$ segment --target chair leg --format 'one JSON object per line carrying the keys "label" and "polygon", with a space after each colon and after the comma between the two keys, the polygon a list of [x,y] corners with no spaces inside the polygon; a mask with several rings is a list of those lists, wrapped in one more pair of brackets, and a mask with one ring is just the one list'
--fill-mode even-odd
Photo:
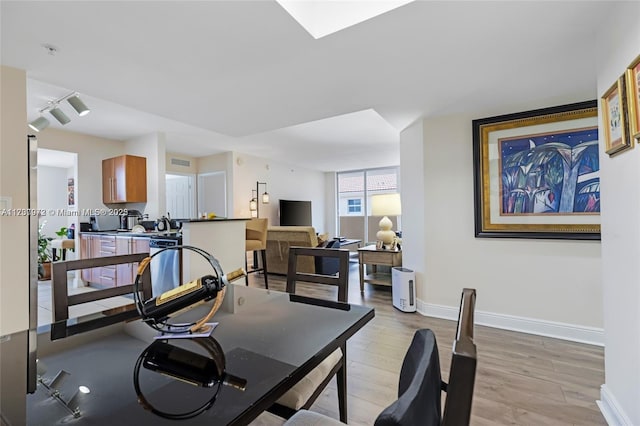
{"label": "chair leg", "polygon": [[342,367],[336,372],[338,400],[339,406],[339,416],[341,422],[347,424],[347,377],[346,364],[347,362],[346,357],[346,353],[343,353]]}
{"label": "chair leg", "polygon": [[268,276],[267,263],[266,250],[261,250],[262,266],[262,271],[264,276],[265,288],[268,289]]}

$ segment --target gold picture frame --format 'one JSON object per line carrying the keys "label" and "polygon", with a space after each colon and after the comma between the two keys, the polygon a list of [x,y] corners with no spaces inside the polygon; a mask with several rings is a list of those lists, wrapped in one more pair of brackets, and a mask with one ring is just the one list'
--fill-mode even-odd
{"label": "gold picture frame", "polygon": [[634,139],[640,141],[640,56],[639,54],[629,66],[625,73],[626,81],[629,124],[630,132]]}
{"label": "gold picture frame", "polygon": [[625,88],[625,75],[623,75],[605,92],[601,98],[602,104],[602,114],[604,133],[605,151],[610,157],[624,151],[634,147],[629,133],[628,120],[628,112],[626,102],[627,94]]}
{"label": "gold picture frame", "polygon": [[[600,200],[598,114],[597,100],[583,102],[473,120],[475,237],[489,238],[600,239]],[[573,158],[568,163],[565,158]]]}

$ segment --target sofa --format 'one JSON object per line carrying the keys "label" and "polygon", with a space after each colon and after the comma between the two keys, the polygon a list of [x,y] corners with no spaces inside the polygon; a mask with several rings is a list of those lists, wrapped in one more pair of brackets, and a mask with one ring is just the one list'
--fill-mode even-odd
{"label": "sofa", "polygon": [[[289,247],[315,247],[340,248],[339,240],[331,240],[326,242],[319,240],[314,228],[309,226],[270,226],[267,231],[267,241],[266,250],[268,273],[287,275]],[[312,257],[302,256],[298,258],[298,271],[306,273],[315,273],[329,275],[335,274],[338,270],[337,259],[319,259],[317,264]]]}

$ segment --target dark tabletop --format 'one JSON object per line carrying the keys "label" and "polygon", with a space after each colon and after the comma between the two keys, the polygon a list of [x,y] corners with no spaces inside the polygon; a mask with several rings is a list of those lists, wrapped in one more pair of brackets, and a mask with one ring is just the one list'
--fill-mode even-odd
{"label": "dark tabletop", "polygon": [[[317,300],[279,292],[231,285],[222,309],[212,319],[219,323],[212,336],[224,353],[225,373],[247,380],[246,389],[242,391],[230,386],[222,386],[212,407],[203,413],[179,423],[193,425],[246,424],[271,405],[277,398],[375,316],[372,308]],[[153,341],[156,331],[136,321],[126,326],[127,330],[42,359],[48,368],[44,378],[47,383],[61,368],[71,374],[59,388],[64,399],[68,399],[79,385],[86,385],[92,390],[79,405],[84,415],[71,421],[79,425],[152,425],[177,424],[146,410],[138,403],[133,384],[135,363]],[[140,390],[154,408],[173,413],[181,413],[196,409],[214,397],[217,388],[197,387],[144,368],[139,369]],[[62,406],[50,397],[43,386],[39,384],[37,393],[28,396],[28,425],[64,424],[71,419]],[[184,349],[199,359],[208,359],[207,351],[188,339],[172,339],[168,344]],[[179,321],[198,320],[208,308],[202,305],[182,315]]]}

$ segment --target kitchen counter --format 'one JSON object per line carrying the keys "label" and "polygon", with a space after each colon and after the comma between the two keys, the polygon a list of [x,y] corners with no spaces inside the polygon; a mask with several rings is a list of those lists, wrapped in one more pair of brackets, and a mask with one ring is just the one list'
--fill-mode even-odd
{"label": "kitchen counter", "polygon": [[196,222],[210,222],[231,221],[245,221],[250,219],[244,218],[229,218],[215,217],[217,218],[209,219],[200,218],[192,219],[173,219],[177,222],[185,223]]}
{"label": "kitchen counter", "polygon": [[175,229],[165,232],[152,231],[142,232],[120,231],[90,231],[80,232],[80,235],[110,235],[115,236],[138,237],[146,237],[148,238],[156,236],[174,235],[181,230]]}
{"label": "kitchen counter", "polygon": [[[142,233],[137,233],[129,231],[91,231],[79,232],[81,240],[83,236],[137,238],[154,238],[159,236],[174,235],[180,231],[182,235],[182,244],[201,248],[215,257],[219,262],[224,272],[228,272],[245,267],[245,235],[247,218],[231,219],[215,218],[213,219],[174,219],[181,224],[181,229],[164,232],[150,231]],[[183,282],[188,282],[194,279],[211,273],[211,266],[203,257],[194,252],[183,251]]]}

